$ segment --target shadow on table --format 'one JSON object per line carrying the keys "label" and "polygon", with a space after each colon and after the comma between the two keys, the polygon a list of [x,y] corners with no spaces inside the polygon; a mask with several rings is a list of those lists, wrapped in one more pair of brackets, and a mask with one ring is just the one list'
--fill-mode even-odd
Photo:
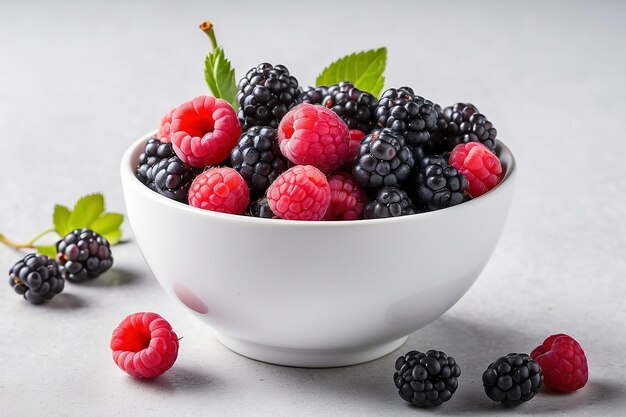
{"label": "shadow on table", "polygon": [[41,307],[46,309],[61,310],[70,310],[79,309],[87,306],[85,302],[79,297],[71,293],[63,292],[63,293],[56,295],[52,300],[41,305]]}
{"label": "shadow on table", "polygon": [[115,266],[95,279],[90,279],[79,284],[88,287],[111,287],[131,285],[138,283],[139,273],[135,271],[120,267],[115,267]]}
{"label": "shadow on table", "polygon": [[188,393],[196,391],[201,392],[210,392],[212,388],[222,385],[220,381],[216,379],[214,375],[210,375],[199,368],[192,368],[176,365],[164,374],[154,379],[146,380],[133,380],[133,383],[148,386],[156,391],[164,393],[173,393],[178,391]]}

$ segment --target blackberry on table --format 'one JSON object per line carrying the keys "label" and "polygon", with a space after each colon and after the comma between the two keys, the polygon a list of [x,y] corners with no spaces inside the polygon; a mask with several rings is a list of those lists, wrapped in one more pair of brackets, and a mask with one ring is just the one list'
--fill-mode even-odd
{"label": "blackberry on table", "polygon": [[16,293],[24,296],[26,300],[33,304],[39,304],[51,299],[62,291],[64,287],[64,280],[59,271],[57,263],[53,260],[44,255],[33,253],[27,255],[10,269],[9,274],[9,283]]}
{"label": "blackberry on table", "polygon": [[301,103],[316,104],[321,104],[328,93],[328,87],[324,86],[313,87],[309,86],[307,87],[302,87],[298,88],[298,93],[296,101],[299,105]]}
{"label": "blackberry on table", "polygon": [[253,191],[260,195],[262,195],[273,181],[284,171],[288,168],[288,160],[281,154],[277,140],[277,133],[275,129],[265,126],[255,126],[242,134],[237,145],[232,150],[230,156],[230,161],[233,168],[238,171]]}
{"label": "blackberry on table", "polygon": [[96,278],[111,267],[113,263],[109,242],[102,236],[87,228],[76,229],[65,236],[62,240],[57,243],[57,260],[59,264],[61,274],[63,278],[71,282],[77,283]]}
{"label": "blackberry on table", "polygon": [[141,182],[149,187],[149,188],[154,189],[154,172],[153,168],[161,161],[175,155],[171,143],[162,142],[153,136],[145,143],[144,151],[140,154],[136,171],[136,176]]}
{"label": "blackberry on table", "polygon": [[240,90],[237,95],[237,100],[240,108],[238,114],[239,120],[245,130],[253,126],[269,126],[276,129],[280,120],[296,102],[298,85],[297,79],[289,74],[288,69],[282,65],[273,66],[268,63],[263,63],[249,70],[245,77],[240,80],[239,85]]}
{"label": "blackberry on table", "polygon": [[401,398],[419,407],[431,407],[438,406],[450,399],[458,387],[458,378],[461,373],[460,367],[452,357],[448,357],[444,352],[430,350],[425,353],[417,351],[411,351],[397,359],[395,363],[396,372],[393,377],[395,385]]}
{"label": "blackberry on table", "polygon": [[191,185],[196,176],[202,170],[185,165],[182,160],[176,156],[172,156],[162,160],[155,166],[151,170],[151,175],[153,176],[154,190],[166,197],[183,203],[187,203],[188,197],[188,192]]}
{"label": "blackberry on table", "polygon": [[462,203],[465,199],[465,192],[469,184],[467,179],[452,166],[441,156],[431,156],[425,155],[417,168],[412,191],[414,196],[415,203],[429,210],[436,210],[456,205]]}
{"label": "blackberry on table", "polygon": [[355,87],[353,83],[347,81],[343,81],[328,88],[325,96],[321,104],[336,113],[347,125],[349,129],[358,129],[365,133],[369,133],[373,127],[373,117],[379,102],[372,94],[362,91]]}
{"label": "blackberry on table", "polygon": [[441,143],[445,149],[449,151],[453,150],[455,146],[461,143],[479,142],[486,146],[493,152],[495,152],[497,131],[489,120],[471,103],[457,103],[452,106],[446,107],[441,113],[437,123]]}
{"label": "blackberry on table", "polygon": [[365,136],[358,148],[352,172],[354,177],[359,184],[367,188],[376,189],[389,185],[398,185],[407,180],[414,165],[414,159],[410,148],[406,145],[403,136],[390,129],[384,129]]}
{"label": "blackberry on table", "polygon": [[249,208],[249,212],[251,216],[261,218],[267,218],[269,219],[277,217],[272,211],[269,205],[267,198],[264,197],[251,203]]}
{"label": "blackberry on table", "polygon": [[482,378],[485,391],[488,397],[494,401],[508,406],[521,404],[532,399],[539,390],[543,383],[543,378],[542,371],[538,363],[526,354],[510,353],[499,358],[491,364],[484,372]]}
{"label": "blackberry on table", "polygon": [[409,196],[403,190],[396,186],[386,186],[379,190],[375,199],[366,204],[364,208],[363,215],[363,219],[370,219],[396,217],[413,214],[417,214],[415,208]]}

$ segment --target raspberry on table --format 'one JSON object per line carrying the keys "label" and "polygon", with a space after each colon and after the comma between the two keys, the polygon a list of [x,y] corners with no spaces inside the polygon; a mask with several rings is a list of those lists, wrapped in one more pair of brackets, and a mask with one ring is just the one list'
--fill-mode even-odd
{"label": "raspberry on table", "polygon": [[457,103],[452,106],[446,107],[440,114],[437,124],[438,131],[441,136],[440,140],[444,149],[451,150],[456,146],[461,143],[479,142],[486,146],[490,151],[495,152],[496,144],[497,131],[489,120],[471,103]]}
{"label": "raspberry on table", "polygon": [[324,220],[354,220],[362,218],[364,206],[368,201],[367,194],[350,174],[342,172],[337,172],[327,178],[331,191],[331,196],[330,205],[324,217]]}
{"label": "raspberry on table", "polygon": [[414,188],[415,200],[415,204],[421,205],[429,210],[436,210],[460,204],[465,200],[465,191],[468,186],[468,180],[444,159],[442,156],[425,156],[420,163],[415,180]]}
{"label": "raspberry on table", "polygon": [[500,181],[502,177],[502,167],[499,158],[485,146],[477,142],[472,142],[465,144],[460,144],[455,147],[451,153],[448,160],[450,165],[454,166],[468,181],[468,185],[467,192],[473,197],[477,197],[484,194],[494,188]]}
{"label": "raspberry on table", "polygon": [[171,143],[162,142],[155,137],[151,137],[146,143],[144,147],[144,151],[140,154],[136,171],[136,177],[145,185],[154,190],[155,190],[154,183],[154,167],[160,162],[165,159],[175,156]]}
{"label": "raspberry on table", "polygon": [[489,366],[484,372],[482,377],[484,389],[488,397],[492,400],[508,406],[517,405],[532,399],[539,390],[543,380],[541,366],[527,354],[508,353],[510,354],[501,357],[489,365]]}
{"label": "raspberry on table", "polygon": [[128,315],[113,332],[110,343],[113,359],[119,368],[133,377],[138,378],[153,378],[159,376],[172,367],[178,356],[179,342],[178,337],[168,322],[158,314],[149,312],[142,312]]}
{"label": "raspberry on table", "polygon": [[266,197],[264,197],[251,203],[249,207],[249,213],[252,217],[265,218],[271,219],[277,217],[272,211],[269,205],[269,203]]}
{"label": "raspberry on table", "polygon": [[306,165],[313,165],[325,173],[329,173],[339,168],[348,160],[350,142],[349,131],[345,123],[333,111],[321,106],[303,103],[298,105],[289,111],[281,121],[278,130],[278,141],[282,154],[295,164]]}
{"label": "raspberry on table", "polygon": [[158,131],[156,136],[161,142],[168,143],[171,141],[171,126],[173,115],[177,107],[173,108],[164,115],[162,117],[159,122]]}
{"label": "raspberry on table", "polygon": [[372,219],[394,217],[416,214],[416,210],[411,200],[404,190],[396,186],[385,186],[378,191],[376,198],[365,205],[363,219]]}
{"label": "raspberry on table", "polygon": [[198,168],[202,168],[219,163],[228,157],[232,148],[236,145],[241,133],[241,129],[234,110],[227,101],[208,96],[200,96],[179,106],[174,112],[171,125],[171,140],[175,153],[185,164]]}
{"label": "raspberry on table", "polygon": [[250,194],[248,185],[242,177],[235,169],[228,167],[215,167],[207,170],[198,175],[191,185],[189,192],[189,203],[191,206],[207,210],[233,214],[243,214],[250,201]]}
{"label": "raspberry on table", "polygon": [[461,369],[454,359],[439,351],[430,350],[425,353],[417,351],[411,351],[397,359],[395,363],[395,372],[393,377],[395,385],[401,398],[419,407],[431,407],[438,406],[449,400],[455,392],[458,386],[458,378],[461,374]]}
{"label": "raspberry on table", "polygon": [[22,295],[29,302],[33,304],[40,304],[45,301],[50,300],[64,289],[64,279],[60,273],[56,262],[43,255],[32,253],[27,255],[21,260],[16,263],[9,271],[9,283],[16,293]]}
{"label": "raspberry on table", "polygon": [[588,365],[585,353],[578,342],[570,336],[565,334],[556,334],[549,337],[539,346],[532,351],[530,356],[538,362],[542,369],[544,377],[545,386],[555,391],[564,392],[573,392],[585,386],[588,380]]}
{"label": "raspberry on table", "polygon": [[82,229],[76,229],[64,236],[63,239],[56,244],[57,258],[61,275],[67,280],[74,283],[79,283],[87,280],[96,278],[113,266],[113,259],[110,248],[110,245],[107,239],[87,228]]}
{"label": "raspberry on table", "polygon": [[271,184],[267,191],[267,198],[271,211],[281,218],[289,220],[319,220],[323,219],[330,205],[331,199],[331,189],[326,177],[319,169],[310,165],[297,165],[284,172]]}

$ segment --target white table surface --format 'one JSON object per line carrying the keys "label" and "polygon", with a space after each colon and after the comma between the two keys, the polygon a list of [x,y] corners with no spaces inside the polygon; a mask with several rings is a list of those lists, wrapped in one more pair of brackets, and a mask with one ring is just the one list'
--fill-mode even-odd
{"label": "white table surface", "polygon": [[[310,84],[321,67],[348,52],[382,46],[389,48],[386,86],[412,85],[418,93],[445,105],[470,100],[493,120],[501,138],[514,150],[519,164],[518,186],[509,221],[494,256],[474,287],[448,313],[413,335],[399,351],[368,364],[336,369],[292,369],[252,361],[223,348],[205,325],[193,321],[162,292],[139,253],[128,224],[124,225],[126,243],[114,248],[115,269],[94,282],[71,286],[45,306],[31,306],[12,292],[6,281],[0,289],[0,416],[58,416],[167,415],[188,416],[380,416],[446,414],[624,415],[626,404],[625,363],[626,177],[621,164],[625,162],[626,68],[626,4],[618,2],[467,2],[342,3],[326,2],[193,2],[5,2],[0,0],[0,139],[2,154],[0,189],[0,231],[16,239],[26,239],[49,226],[54,202],[70,204],[82,194],[102,190],[111,210],[124,211],[118,172],[119,157],[130,142],[155,126],[159,117],[172,106],[206,92],[202,64],[210,43],[196,26],[206,18],[214,20],[219,40],[241,77],[248,68],[263,61],[286,64],[302,84]],[[591,379],[585,389],[570,395],[544,394],[511,411],[490,403],[482,391],[481,373],[491,360],[510,351],[529,351],[547,335],[558,332],[573,334],[587,350]],[[133,381],[113,365],[108,345],[111,331],[125,315],[138,311],[156,311],[168,319],[182,338],[179,359],[167,374],[151,382]],[[457,359],[463,370],[459,389],[450,402],[436,410],[424,411],[407,406],[398,396],[391,380],[395,358],[409,349],[442,349]],[[7,271],[21,254],[0,246],[0,269]]]}

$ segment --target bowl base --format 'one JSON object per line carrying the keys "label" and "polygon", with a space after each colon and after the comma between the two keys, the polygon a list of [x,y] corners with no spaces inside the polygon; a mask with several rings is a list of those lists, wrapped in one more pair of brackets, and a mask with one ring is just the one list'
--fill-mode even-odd
{"label": "bowl base", "polygon": [[332,350],[294,349],[263,345],[234,338],[215,332],[217,339],[229,349],[243,356],[260,361],[278,365],[296,367],[315,368],[338,367],[358,364],[374,360],[393,352],[406,342],[407,336],[388,342],[371,346],[349,349]]}

